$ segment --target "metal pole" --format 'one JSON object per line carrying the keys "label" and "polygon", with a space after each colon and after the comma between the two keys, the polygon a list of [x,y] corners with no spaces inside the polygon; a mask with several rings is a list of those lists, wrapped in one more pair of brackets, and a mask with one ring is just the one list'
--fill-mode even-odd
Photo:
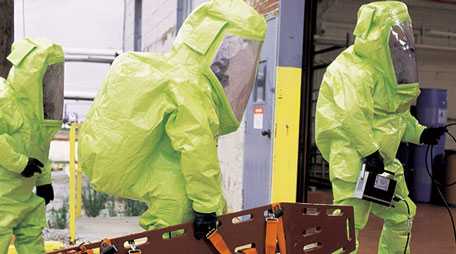
{"label": "metal pole", "polygon": [[185,14],[184,13],[184,1],[186,0],[178,0],[177,3],[177,16],[176,27],[176,31],[178,31],[181,27],[183,23]]}
{"label": "metal pole", "polygon": [[64,97],[65,100],[82,101],[92,101],[95,99],[96,93],[84,92],[66,91],[68,92],[65,92]]}
{"label": "metal pole", "polygon": [[313,72],[313,65],[315,48],[314,47],[314,37],[316,26],[317,0],[308,0],[305,2],[304,15],[303,51],[302,60],[302,70],[301,105],[300,128],[299,146],[298,169],[297,200],[299,202],[307,202],[308,172],[310,165],[311,144],[312,108],[312,94]]}
{"label": "metal pole", "polygon": [[64,48],[64,51],[65,55],[74,56],[84,56],[99,57],[103,57],[114,58],[123,53],[123,51],[114,49],[110,50],[111,49],[105,49],[85,48]]}
{"label": "metal pole", "polygon": [[125,48],[126,42],[126,28],[127,10],[127,0],[123,0],[123,8],[122,25],[122,51],[126,51],[126,46]]}
{"label": "metal pole", "polygon": [[76,135],[76,125],[71,124],[70,131],[70,138],[69,169],[69,222],[70,244],[76,244],[76,218],[77,214],[76,203],[76,192],[75,194],[76,186],[76,168],[75,157],[76,151],[75,147]]}
{"label": "metal pole", "polygon": [[135,5],[134,24],[134,50],[137,51],[142,51],[142,0],[135,0]]}
{"label": "metal pole", "polygon": [[77,145],[78,134],[77,132],[80,126],[78,123],[74,123],[73,122],[72,127],[74,126],[75,129],[72,144],[73,155],[74,159],[74,163],[76,171],[76,175],[77,179],[76,184],[76,218],[78,218],[81,216],[82,206],[82,186],[83,180],[81,168],[80,168],[76,158],[76,154],[77,148],[76,143]]}
{"label": "metal pole", "polygon": [[109,58],[95,57],[85,56],[87,57],[79,56],[65,56],[65,62],[78,62],[95,63],[108,64],[112,64],[115,58]]}

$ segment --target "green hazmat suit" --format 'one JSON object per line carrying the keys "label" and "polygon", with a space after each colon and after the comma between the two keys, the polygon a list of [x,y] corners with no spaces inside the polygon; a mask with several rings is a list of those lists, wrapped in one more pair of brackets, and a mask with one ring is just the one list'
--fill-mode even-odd
{"label": "green hazmat suit", "polygon": [[[330,172],[335,204],[352,205],[355,210],[355,226],[358,233],[367,223],[370,212],[383,219],[384,223],[378,253],[404,253],[411,228],[411,221],[416,211],[416,206],[409,198],[402,165],[395,157],[401,141],[419,144],[421,134],[425,128],[410,113],[409,108],[420,92],[417,76],[416,63],[414,52],[413,31],[411,27],[411,21],[406,4],[394,1],[384,1],[363,5],[358,12],[358,20],[354,33],[356,37],[354,45],[343,51],[328,68],[321,84],[316,111],[316,143],[323,156],[329,162]],[[353,198],[356,182],[361,170],[362,159],[378,150],[385,161],[385,169],[394,173],[398,183],[396,194],[404,198],[409,207],[403,202],[396,203],[394,208],[389,208],[363,200]],[[396,48],[407,45],[402,51],[396,54]]]}
{"label": "green hazmat suit", "polygon": [[[43,105],[43,79],[49,65],[60,63],[64,60],[63,51],[61,47],[44,40],[24,39],[14,43],[8,59],[13,65],[6,80],[0,77],[0,229],[0,254],[6,254],[13,234],[16,236],[15,244],[18,254],[44,254],[44,244],[41,232],[46,225],[44,199],[37,196],[32,192],[35,187],[51,183],[51,171],[48,157],[50,142],[56,132],[60,129],[62,122],[58,120],[45,120]],[[23,177],[20,173],[25,168],[30,157],[38,159],[45,164],[41,173],[28,178]]]}
{"label": "green hazmat suit", "polygon": [[142,201],[148,204],[148,210],[142,215],[140,223],[143,228],[149,230],[187,222],[193,218],[192,210],[201,213],[223,213],[227,206],[222,192],[220,164],[217,155],[217,137],[237,130],[253,84],[260,47],[266,33],[266,23],[264,18],[242,0],[212,0],[203,4],[190,15],[181,28],[170,52],[162,55],[149,53],[129,52],[117,57],[80,130],[79,151],[79,162],[95,189],[118,196]]}

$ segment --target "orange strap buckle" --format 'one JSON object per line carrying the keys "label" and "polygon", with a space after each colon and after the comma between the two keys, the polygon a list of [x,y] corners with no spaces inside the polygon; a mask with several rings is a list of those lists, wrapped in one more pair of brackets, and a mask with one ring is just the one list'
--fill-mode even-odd
{"label": "orange strap buckle", "polygon": [[267,219],[266,224],[266,229],[265,250],[265,254],[276,254],[276,247],[278,243],[280,252],[282,254],[286,254],[286,245],[285,234],[282,216],[282,212],[279,204],[272,204],[273,217]]}
{"label": "orange strap buckle", "polygon": [[79,250],[78,254],[93,254],[93,250],[91,249],[87,249],[87,247],[83,245],[82,245],[78,248],[80,248],[80,252]]}

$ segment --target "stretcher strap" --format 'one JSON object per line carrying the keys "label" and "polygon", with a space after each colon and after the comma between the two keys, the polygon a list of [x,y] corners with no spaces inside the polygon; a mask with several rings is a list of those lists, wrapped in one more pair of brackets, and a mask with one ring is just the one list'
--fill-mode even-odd
{"label": "stretcher strap", "polygon": [[[278,242],[280,253],[282,254],[286,254],[286,247],[285,234],[282,216],[278,218],[273,218],[267,219],[266,224],[266,229],[265,250],[265,254],[276,254],[276,249],[277,244]],[[281,208],[278,204],[272,204],[273,212]]]}
{"label": "stretcher strap", "polygon": [[277,238],[278,224],[278,220],[274,219],[269,219],[271,220],[267,220],[266,230],[265,249],[265,254],[275,254],[277,244],[276,242]]}
{"label": "stretcher strap", "polygon": [[215,249],[221,254],[231,254],[231,252],[228,247],[220,233],[216,230],[215,229],[212,233],[211,232],[207,238],[212,244]]}
{"label": "stretcher strap", "polygon": [[286,254],[286,247],[285,232],[284,227],[283,220],[281,217],[278,222],[278,229],[277,236],[279,245],[280,253],[282,254]]}

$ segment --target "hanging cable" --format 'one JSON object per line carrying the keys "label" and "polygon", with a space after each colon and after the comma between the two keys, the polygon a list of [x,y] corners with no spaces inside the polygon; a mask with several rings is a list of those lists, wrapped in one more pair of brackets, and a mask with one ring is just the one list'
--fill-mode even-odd
{"label": "hanging cable", "polygon": [[[452,186],[456,184],[456,181],[449,184],[443,184],[436,180],[431,172],[433,163],[433,151],[434,145],[428,145],[426,149],[425,161],[425,165],[426,169],[427,172],[432,181],[432,183],[436,188],[440,198],[443,202],[450,217],[451,222],[452,224],[453,234],[455,242],[456,244],[456,228],[454,218],[450,207],[441,189],[441,187],[447,188]],[[446,130],[446,134],[452,138],[455,143],[456,143],[456,139],[453,134],[448,131],[448,127],[455,126],[456,126],[456,123],[452,123],[445,126]],[[428,160],[429,152],[431,157],[430,158],[431,166],[430,168],[428,164]]]}
{"label": "hanging cable", "polygon": [[[433,145],[428,145],[426,149],[426,155],[425,164],[427,172],[429,176],[432,180],[436,180],[431,172],[430,168],[428,165],[428,161],[427,159],[430,151],[431,159],[431,166],[432,168],[433,152]],[[453,139],[453,140],[456,144],[456,139],[454,135],[448,131],[448,128],[454,126],[456,126],[456,123],[452,123],[445,126],[446,130],[446,134]],[[437,181],[435,181],[435,184],[440,187],[444,187],[446,188],[456,185],[456,181],[452,182],[448,184],[443,184]]]}
{"label": "hanging cable", "polygon": [[408,253],[407,252],[408,247],[410,239],[411,231],[410,233],[411,229],[411,225],[410,227],[411,219],[411,213],[409,205],[405,199],[403,199],[403,201],[406,205],[408,213],[409,221],[408,220],[409,226],[409,230],[410,230],[407,235],[407,238],[404,251],[404,254]]}
{"label": "hanging cable", "polygon": [[407,238],[404,250],[404,254],[407,254],[407,251],[409,246],[411,231],[411,222],[412,220],[410,207],[408,203],[404,198],[399,195],[395,195],[394,200],[394,201],[399,202],[401,201],[404,202],[407,208],[408,215],[409,231],[407,235]]}

